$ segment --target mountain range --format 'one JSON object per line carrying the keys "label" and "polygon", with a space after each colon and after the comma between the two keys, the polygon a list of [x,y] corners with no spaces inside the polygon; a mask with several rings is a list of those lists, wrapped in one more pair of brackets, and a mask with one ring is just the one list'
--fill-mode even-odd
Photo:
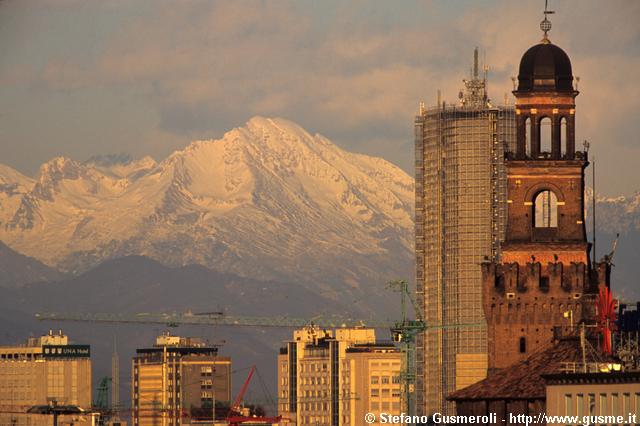
{"label": "mountain range", "polygon": [[[614,241],[617,241],[613,260],[612,287],[615,296],[622,301],[633,302],[640,300],[640,284],[637,278],[637,267],[640,263],[640,191],[630,196],[620,196],[614,197],[596,196],[596,249],[597,257],[601,258],[604,254],[610,254],[614,248]],[[590,236],[592,232],[592,207],[589,205],[586,225]],[[592,203],[593,197],[592,191],[588,187],[587,192],[588,205]]]}
{"label": "mountain range", "polygon": [[356,288],[398,277],[409,278],[413,275],[413,179],[397,167],[382,159],[346,152],[321,135],[312,135],[294,123],[285,120],[254,117],[242,127],[231,130],[218,140],[196,141],[159,163],[148,157],[136,160],[121,156],[95,157],[83,163],[64,157],[55,158],[42,165],[33,180],[6,166],[0,167],[0,239],[13,249],[66,273],[78,274],[106,260],[131,255],[143,255],[170,266],[197,264],[247,277],[287,280],[321,287],[329,293],[345,285]]}

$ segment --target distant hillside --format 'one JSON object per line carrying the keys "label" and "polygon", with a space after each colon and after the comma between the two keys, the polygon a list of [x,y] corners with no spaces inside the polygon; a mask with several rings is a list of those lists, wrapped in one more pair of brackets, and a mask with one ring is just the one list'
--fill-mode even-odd
{"label": "distant hillside", "polygon": [[[92,344],[96,379],[107,374],[115,336],[117,336],[122,368],[122,384],[128,384],[130,359],[135,354],[135,348],[153,345],[154,337],[168,328],[164,325],[114,325],[89,323],[39,322],[34,319],[35,312],[111,312],[128,313],[151,312],[203,312],[220,311],[230,315],[247,316],[284,316],[310,318],[320,315],[329,316],[334,314],[365,319],[372,318],[370,307],[374,305],[386,305],[387,316],[391,319],[400,308],[394,297],[374,300],[368,295],[345,292],[342,300],[336,301],[293,283],[254,280],[226,273],[220,273],[199,265],[190,265],[172,268],[140,255],[110,260],[76,277],[57,282],[32,284],[19,288],[0,289],[0,322],[4,331],[0,332],[0,344],[20,342],[30,335],[38,335],[52,328],[65,330],[75,341]],[[283,340],[291,338],[291,329],[197,326],[187,326],[174,329],[173,333],[207,337],[213,342],[223,342],[221,353],[233,357],[234,368],[242,368],[256,363],[271,387],[275,389],[276,355]],[[389,339],[388,331],[382,330],[379,338]],[[376,319],[385,319],[381,314]]]}
{"label": "distant hillside", "polygon": [[25,256],[13,250],[0,241],[0,287],[20,287],[26,284],[44,281],[55,281],[64,278],[64,274],[52,268],[33,258]]}

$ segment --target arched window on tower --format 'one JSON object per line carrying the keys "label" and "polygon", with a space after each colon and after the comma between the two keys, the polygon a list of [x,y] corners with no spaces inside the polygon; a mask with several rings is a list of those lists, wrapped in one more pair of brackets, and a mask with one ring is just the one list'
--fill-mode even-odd
{"label": "arched window on tower", "polygon": [[527,157],[531,157],[531,120],[528,116],[525,120],[524,129],[525,127],[525,133],[524,137],[525,143],[525,153]]}
{"label": "arched window on tower", "polygon": [[544,190],[536,196],[533,204],[534,212],[534,226],[537,228],[557,228],[557,197],[552,191]]}
{"label": "arched window on tower", "polygon": [[564,158],[567,152],[567,121],[565,117],[561,117],[560,122],[559,130],[561,153],[562,158]]}
{"label": "arched window on tower", "polygon": [[540,120],[539,125],[540,147],[540,153],[552,153],[552,122],[550,118],[545,117]]}

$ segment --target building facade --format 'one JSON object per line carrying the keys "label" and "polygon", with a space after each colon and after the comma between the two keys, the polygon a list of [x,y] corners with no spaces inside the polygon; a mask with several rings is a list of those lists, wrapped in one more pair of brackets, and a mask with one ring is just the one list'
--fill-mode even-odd
{"label": "building facade", "polygon": [[57,335],[50,330],[49,334],[36,338],[31,338],[23,345],[0,347],[0,424],[15,425],[31,425],[48,424],[51,420],[49,416],[36,414],[26,414],[27,410],[35,406],[44,406],[52,404],[63,406],[76,406],[89,411],[92,405],[92,371],[89,346],[70,344],[68,337],[60,331]]}
{"label": "building facade", "polygon": [[[578,416],[578,423],[585,424],[635,424],[640,423],[640,372],[599,372],[595,373],[579,373],[546,375],[545,379],[547,383],[546,390],[546,412],[548,416]],[[557,422],[550,422],[549,425],[561,425]]]}
{"label": "building facade", "polygon": [[585,168],[589,165],[587,152],[575,150],[575,99],[579,92],[574,87],[570,59],[564,51],[550,42],[546,36],[542,41],[525,52],[521,60],[516,91],[517,141],[516,149],[507,153],[507,234],[501,250],[501,261],[484,261],[482,268],[484,310],[488,325],[489,369],[500,369],[526,359],[532,352],[549,343],[559,334],[566,334],[573,324],[596,325],[596,299],[601,288],[609,288],[611,264],[607,258],[597,263],[591,260],[589,254],[591,245],[587,242],[584,216]]}
{"label": "building facade", "polygon": [[376,343],[374,329],[339,329],[333,332],[310,327],[294,331],[293,340],[286,343],[278,357],[278,414],[283,416],[282,424],[305,426],[352,426],[364,424],[365,413],[374,413],[378,419],[381,412],[401,414],[401,374],[402,354],[393,345]]}
{"label": "building facade", "polygon": [[435,108],[421,110],[415,121],[416,199],[416,297],[427,324],[441,327],[431,328],[416,340],[416,387],[415,404],[418,414],[452,413],[453,404],[446,402],[446,394],[485,378],[487,366],[487,346],[486,329],[482,305],[482,286],[480,264],[485,258],[499,259],[500,241],[504,238],[506,206],[506,172],[503,153],[515,146],[515,113],[512,107],[492,107],[486,91],[487,80],[478,78],[477,48],[474,59],[474,73],[470,80],[465,80],[465,91],[461,92],[459,105],[439,103]]}
{"label": "building facade", "polygon": [[231,358],[218,356],[218,348],[207,344],[202,339],[181,337],[165,334],[156,338],[156,344],[151,348],[137,349],[132,362],[132,420],[134,425],[174,426],[181,424],[190,424],[196,421],[212,421],[216,400],[228,403],[231,399]]}

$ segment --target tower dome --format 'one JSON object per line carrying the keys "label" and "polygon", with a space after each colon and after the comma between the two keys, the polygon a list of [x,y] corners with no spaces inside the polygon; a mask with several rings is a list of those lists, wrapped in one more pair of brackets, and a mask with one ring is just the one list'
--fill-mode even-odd
{"label": "tower dome", "polygon": [[551,43],[545,38],[542,42],[532,47],[525,52],[520,62],[518,78],[518,92],[547,92],[551,91],[558,92],[574,92],[573,79],[571,62],[567,54],[559,47]]}

